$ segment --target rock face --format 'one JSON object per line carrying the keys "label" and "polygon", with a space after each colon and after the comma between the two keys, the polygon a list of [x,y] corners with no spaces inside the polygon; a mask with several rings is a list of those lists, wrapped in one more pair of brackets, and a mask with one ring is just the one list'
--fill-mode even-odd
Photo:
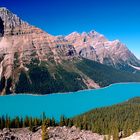
{"label": "rock face", "polygon": [[28,75],[29,69],[34,66],[38,65],[45,65],[51,68],[50,64],[51,65],[54,65],[58,63],[60,63],[65,60],[71,60],[77,57],[76,54],[74,47],[65,40],[63,42],[62,40],[50,35],[47,33],[35,27],[30,25],[22,20],[14,14],[9,11],[8,9],[4,8],[0,8],[0,41],[0,72],[1,84],[0,88],[1,94],[9,93],[12,92],[16,92],[16,86],[18,86],[18,82],[20,81],[20,77],[21,73],[23,73],[22,77],[26,83],[31,84],[33,82]]}
{"label": "rock face", "polygon": [[[82,139],[87,140],[103,140],[104,138],[104,136],[94,133],[93,133],[90,131],[83,131],[85,130],[79,131],[81,130],[74,128],[76,127],[68,128],[64,126],[65,127],[54,127],[54,128],[52,127],[48,128],[48,132],[49,138],[48,140],[84,140]],[[5,129],[2,131],[0,131],[0,140],[41,140],[41,129],[40,129],[37,131],[33,133],[34,132],[29,131],[29,129],[27,128],[23,128],[19,129],[10,129],[12,130]]]}
{"label": "rock face", "polygon": [[116,68],[121,69],[123,66],[131,64],[135,66],[139,66],[140,65],[140,61],[127,49],[127,47],[118,40],[112,41],[107,40],[103,35],[95,31],[92,31],[88,33],[83,32],[82,34],[75,32],[74,32],[69,35],[65,37],[69,42],[73,44],[77,52],[80,55],[85,58],[100,62],[100,63],[115,67]]}
{"label": "rock face", "polygon": [[[86,58],[99,62],[103,64],[112,65],[116,67],[120,64],[126,64],[130,63],[129,67],[133,69],[137,67],[138,60],[125,46],[118,41],[110,42],[102,35],[96,32],[84,33],[80,34],[74,33],[66,37],[62,36],[53,36],[45,32],[38,28],[33,26],[22,20],[16,15],[11,12],[7,9],[2,7],[0,10],[0,95],[15,93],[31,93],[44,94],[60,92],[68,92],[92,88],[99,88],[105,80],[101,80],[97,77],[92,76],[88,71],[83,71],[92,68],[93,70],[93,63],[90,67],[88,64],[81,68],[77,68],[77,63],[83,62]],[[97,74],[96,70],[92,75],[101,75],[105,72]],[[135,81],[133,77],[125,81]],[[110,80],[109,85],[116,81]],[[106,77],[108,73],[107,74],[102,77]],[[100,63],[95,65],[101,65]],[[98,67],[104,67],[103,65]],[[126,80],[121,80],[120,82]]]}
{"label": "rock face", "polygon": [[2,8],[0,8],[0,16],[1,30],[2,36],[5,35],[16,35],[24,33],[22,31],[22,30],[28,28],[28,24],[27,23],[23,21],[18,17],[14,14],[12,14],[9,10],[4,7]]}

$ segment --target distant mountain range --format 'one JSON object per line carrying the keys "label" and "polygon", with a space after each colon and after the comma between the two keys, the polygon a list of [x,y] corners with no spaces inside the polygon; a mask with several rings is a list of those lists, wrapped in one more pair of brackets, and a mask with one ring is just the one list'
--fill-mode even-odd
{"label": "distant mountain range", "polygon": [[94,88],[98,88],[106,86],[113,83],[120,82],[140,82],[140,77],[139,70],[140,62],[129,49],[118,40],[113,41],[109,41],[102,35],[94,31],[88,33],[84,33],[80,34],[75,32],[67,36],[53,36],[38,28],[30,25],[22,20],[17,16],[4,7],[0,8],[0,95],[15,93],[28,93],[45,94],[61,92],[67,92],[80,90],[85,89]]}

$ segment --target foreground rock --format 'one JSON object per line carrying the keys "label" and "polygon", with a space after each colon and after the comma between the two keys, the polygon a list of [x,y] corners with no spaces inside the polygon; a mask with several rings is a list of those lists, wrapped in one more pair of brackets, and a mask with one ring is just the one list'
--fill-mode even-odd
{"label": "foreground rock", "polygon": [[[65,126],[63,127],[49,127],[48,130],[49,140],[104,140],[105,135],[100,135],[96,133],[92,133],[91,131],[80,130],[74,126],[70,128]],[[0,140],[42,140],[42,134],[41,129],[39,126],[36,130],[36,132],[32,132],[28,129],[30,128],[24,128],[10,129],[6,129],[0,130]],[[122,138],[119,140],[140,140],[140,132],[137,132],[126,138]]]}
{"label": "foreground rock", "polygon": [[49,130],[49,134],[50,140],[103,140],[104,136],[98,135],[100,134],[93,133],[90,131],[83,131],[85,130],[80,131],[80,130],[74,127],[70,128],[64,127],[57,127],[53,128],[50,128]]}
{"label": "foreground rock", "polygon": [[[80,131],[80,130],[74,127],[70,128],[63,126],[65,127],[49,127],[48,130],[49,140],[103,140],[104,138],[105,137],[98,134],[94,133],[93,133],[90,131],[83,131],[85,130]],[[1,131],[0,132],[0,140],[41,140],[41,129],[39,128],[36,132],[32,132],[27,128],[19,128],[21,129],[17,128],[19,129],[14,129],[8,130],[10,129],[4,129]]]}
{"label": "foreground rock", "polygon": [[28,130],[30,129],[26,128],[19,128],[17,129],[9,129],[11,130],[7,129],[3,129],[3,131],[0,131],[0,140],[41,140],[41,129],[40,129],[34,133]]}
{"label": "foreground rock", "polygon": [[133,134],[128,137],[120,139],[123,140],[140,140],[140,132],[137,132]]}

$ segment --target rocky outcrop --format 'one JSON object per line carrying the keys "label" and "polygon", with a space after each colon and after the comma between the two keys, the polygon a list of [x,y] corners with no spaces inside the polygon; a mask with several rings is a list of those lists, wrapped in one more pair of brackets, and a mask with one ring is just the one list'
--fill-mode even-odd
{"label": "rocky outcrop", "polygon": [[77,52],[80,56],[96,61],[100,62],[100,63],[115,67],[115,68],[122,69],[123,66],[129,66],[129,64],[131,64],[135,66],[139,66],[140,64],[140,62],[128,48],[118,40],[112,41],[110,41],[107,39],[101,34],[95,31],[92,31],[88,33],[83,32],[82,34],[75,32],[74,32],[69,35],[65,37],[69,42],[73,44]]}
{"label": "rocky outcrop", "polygon": [[128,137],[120,139],[121,140],[140,140],[140,132],[137,132],[133,134]]}
{"label": "rocky outcrop", "polygon": [[3,129],[4,130],[0,131],[0,140],[42,140],[41,137],[41,129],[40,129],[35,132],[33,132],[29,131],[29,128],[24,128],[10,129],[5,129],[7,128]]}
{"label": "rocky outcrop", "polygon": [[50,128],[49,130],[49,134],[50,140],[83,140],[81,139],[88,140],[103,140],[104,138],[104,136],[102,136],[96,133],[93,133],[90,131],[81,130],[81,131],[75,127],[69,128],[68,128],[64,126],[65,127],[60,127]]}
{"label": "rocky outcrop", "polygon": [[[70,128],[63,126],[65,127],[49,127],[48,130],[49,140],[84,140],[82,139],[87,140],[103,140],[104,138],[105,137],[96,133],[92,133],[91,131],[87,131],[83,130],[81,131],[75,127]],[[19,129],[10,129],[12,130],[5,129],[2,131],[0,131],[0,140],[41,140],[41,129],[39,129],[35,132],[30,132],[28,128],[21,128]]]}

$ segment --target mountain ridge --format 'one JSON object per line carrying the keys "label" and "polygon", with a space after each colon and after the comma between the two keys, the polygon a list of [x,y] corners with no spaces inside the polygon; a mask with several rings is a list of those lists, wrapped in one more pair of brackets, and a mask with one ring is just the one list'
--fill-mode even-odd
{"label": "mountain ridge", "polygon": [[[132,68],[131,72],[128,77],[126,75],[128,74],[114,68],[113,66],[109,67],[97,61],[96,63],[94,59],[91,61],[88,57],[86,61],[84,56],[79,55],[77,49],[72,42],[66,38],[68,37],[58,36],[54,36],[47,33],[42,30],[23,21],[17,16],[5,8],[0,8],[0,93],[1,95],[13,93],[33,93],[44,94],[60,92],[67,92],[81,90],[83,89],[96,88],[117,82],[126,82],[130,81],[134,82],[140,81],[137,77],[140,76],[132,73],[135,69],[135,67],[128,66]],[[96,38],[99,42],[106,41],[105,37],[94,31],[95,32],[91,31],[88,37],[90,41],[96,33]],[[109,71],[117,80],[109,76]],[[87,33],[83,33],[82,36],[87,36]],[[132,66],[136,64],[131,63]],[[99,69],[105,69],[106,71]],[[116,77],[120,77],[120,80]]]}
{"label": "mountain ridge", "polygon": [[140,60],[138,60],[132,52],[123,44],[118,40],[109,41],[105,36],[93,30],[87,33],[85,32],[82,33],[74,32],[66,36],[65,39],[66,39],[71,42],[79,54],[80,55],[85,58],[99,62],[102,64],[106,64],[107,65],[112,66],[118,69],[123,69],[120,67],[124,67],[124,65],[126,65],[131,67],[129,64],[136,66],[140,66]]}

